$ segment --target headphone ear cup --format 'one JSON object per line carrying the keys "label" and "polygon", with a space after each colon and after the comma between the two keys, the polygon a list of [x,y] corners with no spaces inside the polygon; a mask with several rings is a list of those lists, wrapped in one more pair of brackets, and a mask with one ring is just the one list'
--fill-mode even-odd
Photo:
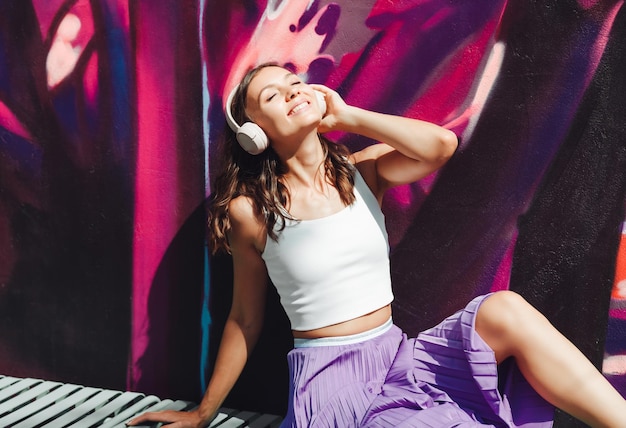
{"label": "headphone ear cup", "polygon": [[244,150],[253,155],[257,155],[263,152],[269,146],[269,142],[267,136],[259,126],[252,122],[246,122],[237,130],[236,134],[237,140]]}
{"label": "headphone ear cup", "polygon": [[325,117],[327,109],[327,105],[325,99],[325,95],[321,91],[315,90],[315,93],[317,97],[317,101],[323,117],[324,115]]}

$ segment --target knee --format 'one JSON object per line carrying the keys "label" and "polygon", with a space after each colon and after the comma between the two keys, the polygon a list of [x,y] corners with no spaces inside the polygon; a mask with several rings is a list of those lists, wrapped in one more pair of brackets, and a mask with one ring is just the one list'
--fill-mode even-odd
{"label": "knee", "polygon": [[514,328],[519,327],[530,305],[522,296],[515,292],[507,290],[496,292],[487,298],[479,308],[478,316],[488,325],[498,326],[501,328]]}
{"label": "knee", "polygon": [[487,298],[479,307],[476,319],[476,329],[478,333],[495,351],[500,350],[504,351],[504,354],[508,354],[507,350],[514,344],[518,336],[523,333],[525,322],[529,313],[530,304],[523,297],[516,293],[511,291],[506,290],[497,292]]}

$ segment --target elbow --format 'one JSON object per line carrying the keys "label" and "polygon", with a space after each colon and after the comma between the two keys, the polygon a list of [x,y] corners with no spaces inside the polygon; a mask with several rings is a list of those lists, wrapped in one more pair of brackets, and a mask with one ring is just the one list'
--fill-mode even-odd
{"label": "elbow", "polygon": [[261,330],[261,325],[254,325],[244,329],[242,331],[245,337],[248,355],[252,352],[256,345],[260,336]]}
{"label": "elbow", "polygon": [[261,331],[263,323],[263,317],[260,315],[254,317],[238,316],[232,313],[227,321],[241,333],[245,339],[250,352],[252,348],[253,348],[257,341]]}
{"label": "elbow", "polygon": [[457,149],[459,144],[459,140],[456,134],[452,131],[446,129],[443,133],[441,139],[442,151],[444,152],[444,156],[448,159],[455,153]]}
{"label": "elbow", "polygon": [[459,140],[456,134],[451,131],[446,129],[442,129],[442,132],[439,138],[439,145],[440,149],[439,156],[439,160],[442,165],[446,163],[454,154],[458,148]]}

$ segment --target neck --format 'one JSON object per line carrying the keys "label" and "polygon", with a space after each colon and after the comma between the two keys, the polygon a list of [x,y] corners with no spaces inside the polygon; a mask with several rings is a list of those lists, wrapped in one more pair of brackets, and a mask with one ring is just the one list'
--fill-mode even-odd
{"label": "neck", "polygon": [[281,157],[282,161],[286,167],[286,172],[283,179],[292,183],[297,182],[306,186],[313,186],[320,178],[325,176],[324,166],[325,154],[319,137],[316,132],[308,139],[302,142],[298,147],[297,151],[289,156]]}

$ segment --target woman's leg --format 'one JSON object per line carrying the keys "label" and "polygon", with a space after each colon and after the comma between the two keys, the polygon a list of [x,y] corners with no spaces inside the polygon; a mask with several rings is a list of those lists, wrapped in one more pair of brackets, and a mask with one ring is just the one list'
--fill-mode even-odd
{"label": "woman's leg", "polygon": [[611,385],[606,379],[576,347],[552,326],[546,318],[519,295],[509,290],[495,293],[481,304],[476,319],[476,330],[481,337],[494,351],[498,362],[512,356],[527,380],[539,394],[552,404],[570,414],[595,427],[626,428],[626,401]]}

